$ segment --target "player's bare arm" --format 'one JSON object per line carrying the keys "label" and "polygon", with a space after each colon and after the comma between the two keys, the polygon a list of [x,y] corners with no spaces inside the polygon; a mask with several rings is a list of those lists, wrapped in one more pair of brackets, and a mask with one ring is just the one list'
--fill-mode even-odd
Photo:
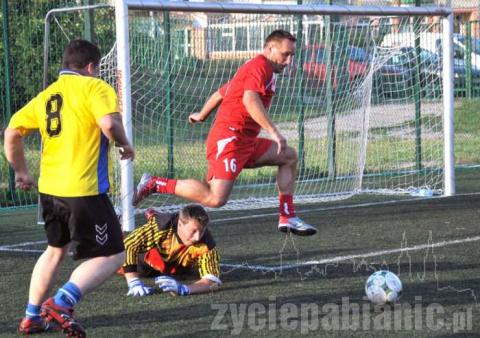
{"label": "player's bare arm", "polygon": [[188,285],[191,294],[200,293],[204,293],[213,291],[218,289],[220,286],[219,284],[207,278],[203,278],[193,283]]}
{"label": "player's bare arm", "polygon": [[271,120],[266,112],[260,97],[258,93],[254,91],[250,90],[246,90],[243,96],[243,100],[242,101],[251,117],[265,130],[269,133],[277,145],[277,154],[284,152],[287,146],[287,142],[286,140]]}
{"label": "player's bare arm", "polygon": [[135,278],[139,278],[139,273],[137,272],[127,272],[129,273],[125,273],[125,278],[127,282],[127,283],[133,279]]}
{"label": "player's bare arm", "polygon": [[190,114],[189,117],[189,122],[192,123],[202,122],[206,120],[213,110],[217,108],[220,104],[222,102],[223,98],[219,91],[214,92],[205,103],[200,112]]}
{"label": "player's bare arm", "polygon": [[134,160],[134,149],[130,144],[126,136],[124,128],[122,122],[122,116],[118,113],[113,113],[104,116],[99,120],[99,125],[103,133],[119,147],[122,160],[130,159]]}
{"label": "player's bare arm", "polygon": [[15,173],[15,178],[16,186],[21,189],[26,191],[30,189],[34,186],[34,182],[28,171],[25,159],[24,152],[24,146],[22,134],[17,129],[7,128],[5,131],[5,136],[4,147],[7,160],[10,164]]}

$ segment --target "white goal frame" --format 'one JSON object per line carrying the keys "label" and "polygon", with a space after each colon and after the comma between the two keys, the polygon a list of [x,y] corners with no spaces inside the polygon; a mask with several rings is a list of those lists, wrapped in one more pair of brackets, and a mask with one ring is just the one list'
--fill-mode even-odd
{"label": "white goal frame", "polygon": [[[440,7],[401,7],[379,6],[349,6],[327,5],[279,5],[227,3],[187,2],[148,0],[115,0],[116,33],[117,43],[117,58],[118,90],[123,121],[128,139],[132,141],[132,115],[130,71],[128,9],[192,12],[226,13],[277,14],[370,16],[376,15],[391,16],[399,15],[408,16],[441,16],[443,49],[442,57],[443,73],[443,106],[444,112],[443,119],[444,133],[443,137],[444,173],[444,196],[450,196],[455,194],[454,151],[454,132],[453,125],[454,121],[453,54],[453,13],[450,8]],[[133,166],[132,161],[122,161],[121,170],[122,221],[124,231],[132,231],[134,227],[134,210],[131,203],[133,195]]]}

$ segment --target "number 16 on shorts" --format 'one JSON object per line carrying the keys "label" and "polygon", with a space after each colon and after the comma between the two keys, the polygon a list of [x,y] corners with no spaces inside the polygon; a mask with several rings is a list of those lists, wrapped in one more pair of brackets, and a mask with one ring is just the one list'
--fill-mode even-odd
{"label": "number 16 on shorts", "polygon": [[230,159],[226,158],[223,161],[223,162],[225,166],[225,172],[229,172],[236,173],[237,169],[237,162],[235,158]]}

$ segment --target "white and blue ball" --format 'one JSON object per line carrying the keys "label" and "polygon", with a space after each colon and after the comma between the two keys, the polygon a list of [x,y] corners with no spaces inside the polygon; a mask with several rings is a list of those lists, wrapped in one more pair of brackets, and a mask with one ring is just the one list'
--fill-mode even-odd
{"label": "white and blue ball", "polygon": [[382,305],[386,303],[392,303],[397,302],[400,298],[403,289],[401,281],[396,274],[386,270],[379,270],[370,275],[366,282],[365,286],[365,290],[367,297],[373,304],[378,305]]}

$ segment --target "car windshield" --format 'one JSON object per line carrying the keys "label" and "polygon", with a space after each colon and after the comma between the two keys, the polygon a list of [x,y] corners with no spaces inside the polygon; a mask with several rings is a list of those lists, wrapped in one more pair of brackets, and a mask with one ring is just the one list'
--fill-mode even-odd
{"label": "car windshield", "polygon": [[[395,53],[388,59],[387,64],[399,66],[407,66],[413,63],[415,57],[414,48],[410,48],[405,50],[401,50]],[[424,49],[420,49],[420,62],[425,65],[428,64],[439,64],[439,56],[436,54]]]}
{"label": "car windshield", "polygon": [[[475,38],[471,38],[471,42],[472,50],[475,54],[480,54],[480,39]],[[457,40],[463,44],[465,44],[465,36],[457,36]]]}
{"label": "car windshield", "polygon": [[[349,47],[348,51],[349,59],[353,61],[362,62],[367,62],[368,60],[367,54],[364,50],[364,49],[357,47]],[[307,61],[313,61],[310,59],[314,58],[316,64],[317,63],[322,64],[326,62],[325,48],[323,47],[315,47],[313,53],[307,53]]]}
{"label": "car windshield", "polygon": [[480,40],[478,39],[472,39],[472,49],[475,54],[480,54]]}
{"label": "car windshield", "polygon": [[318,63],[325,63],[324,53],[325,49],[323,47],[321,48],[315,49],[314,54],[315,52],[315,62]]}
{"label": "car windshield", "polygon": [[365,50],[359,47],[350,47],[350,57],[349,55],[350,60],[355,61],[362,62],[366,62],[367,60],[367,56]]}
{"label": "car windshield", "polygon": [[405,54],[395,53],[397,54],[393,54],[391,58],[388,59],[387,64],[401,66],[407,65],[409,64],[409,60],[407,55]]}
{"label": "car windshield", "polygon": [[439,58],[438,55],[427,50],[423,49],[422,49],[420,53],[420,58],[422,63],[427,63],[434,64],[439,62]]}

